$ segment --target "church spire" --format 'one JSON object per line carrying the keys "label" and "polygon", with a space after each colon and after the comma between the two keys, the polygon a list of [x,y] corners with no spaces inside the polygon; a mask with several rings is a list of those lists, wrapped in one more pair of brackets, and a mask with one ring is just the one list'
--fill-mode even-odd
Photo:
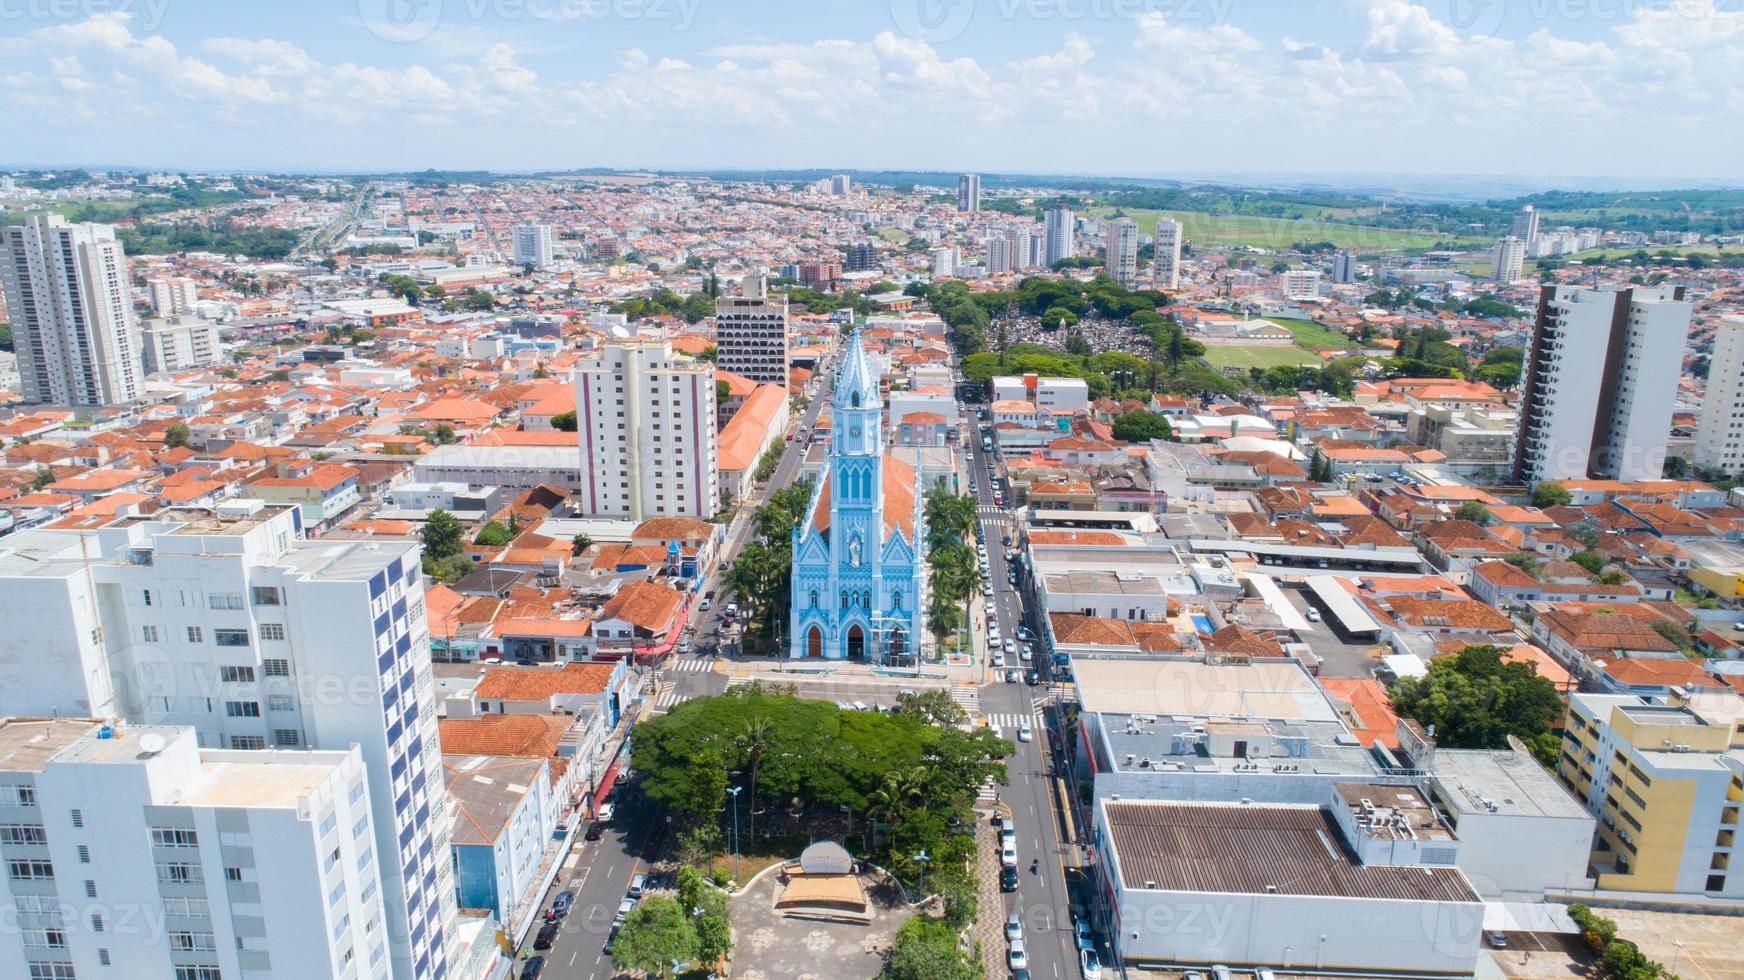
{"label": "church spire", "polygon": [[834,392],[833,407],[850,410],[877,407],[880,403],[878,382],[862,343],[860,332],[857,327],[850,335],[842,366],[839,372]]}

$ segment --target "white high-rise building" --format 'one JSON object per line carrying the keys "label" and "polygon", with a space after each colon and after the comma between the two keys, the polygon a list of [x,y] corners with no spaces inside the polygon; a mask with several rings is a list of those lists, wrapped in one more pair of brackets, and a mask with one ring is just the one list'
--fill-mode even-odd
{"label": "white high-rise building", "polygon": [[1684,300],[1684,287],[1637,288],[1546,286],[1541,291],[1537,318],[1522,374],[1519,428],[1515,443],[1515,478],[1528,485],[1546,480],[1600,478],[1632,481],[1660,479],[1662,472],[1683,351],[1693,306]]}
{"label": "white high-rise building", "polygon": [[720,509],[718,493],[715,365],[674,354],[669,340],[659,332],[642,337],[629,333],[609,339],[597,360],[580,364],[575,371],[577,433],[580,449],[580,497],[588,515],[621,516],[633,521],[662,516],[708,518]]}
{"label": "white high-rise building", "polygon": [[32,217],[19,225],[0,229],[0,288],[5,294],[25,402],[77,406],[101,406],[131,403],[142,396],[137,329],[134,319],[125,256],[111,226],[90,223],[70,224],[58,213]]}
{"label": "white high-rise building", "polygon": [[781,385],[785,389],[789,383],[789,313],[786,295],[770,296],[766,278],[758,274],[744,277],[738,296],[721,295],[717,298],[715,322],[717,355],[717,366],[722,370],[761,382]]}
{"label": "white high-rise building", "polygon": [[531,266],[539,271],[554,265],[553,228],[546,224],[518,224],[512,230],[514,264],[518,266]]}
{"label": "white high-rise building", "polygon": [[1013,239],[1000,235],[994,235],[987,240],[986,253],[987,271],[989,275],[999,275],[1011,272],[1015,267],[1012,254],[1014,245]]}
{"label": "white high-rise building", "polygon": [[0,703],[10,715],[122,718],[131,723],[192,727],[202,748],[357,751],[364,762],[386,921],[387,957],[396,980],[433,980],[446,974],[458,913],[450,847],[452,818],[442,770],[418,544],[407,541],[302,541],[300,509],[236,502],[212,511],[168,510],[94,531],[29,530],[12,534],[0,555]]}
{"label": "white high-rise building", "polygon": [[1336,284],[1347,284],[1355,281],[1357,263],[1353,253],[1347,250],[1341,249],[1335,252],[1332,264],[1332,281]]}
{"label": "white high-rise building", "polygon": [[981,183],[979,175],[975,174],[964,174],[959,177],[957,192],[957,211],[976,214],[980,209]]}
{"label": "white high-rise building", "polygon": [[850,195],[852,187],[851,176],[847,174],[837,174],[831,176],[829,185],[831,195],[839,197],[845,197]]}
{"label": "white high-rise building", "polygon": [[1179,271],[1182,241],[1182,224],[1172,219],[1159,217],[1153,248],[1153,280],[1157,289],[1176,290],[1179,286]]}
{"label": "white high-rise building", "polygon": [[171,316],[195,313],[199,301],[195,282],[191,277],[155,277],[146,280],[146,286],[152,311],[160,316]]}
{"label": "white high-rise building", "polygon": [[1525,205],[1514,215],[1510,233],[1511,237],[1518,238],[1528,246],[1539,236],[1539,225],[1540,215],[1532,205]]}
{"label": "white high-rise building", "polygon": [[957,248],[953,246],[945,246],[934,250],[931,254],[931,274],[935,277],[947,277],[956,275],[957,269]]}
{"label": "white high-rise building", "polygon": [[1495,249],[1493,263],[1493,277],[1498,283],[1507,284],[1518,280],[1522,276],[1526,254],[1526,242],[1521,238],[1511,235],[1501,238]]}
{"label": "white high-rise building", "polygon": [[123,977],[144,980],[216,980],[223,977],[386,978],[392,976],[380,860],[380,850],[362,754],[356,746],[334,751],[252,752],[200,748],[193,728],[128,725],[90,719],[12,718],[0,721],[0,833],[10,874],[0,898],[0,975],[11,977]]}
{"label": "white high-rise building", "polygon": [[1011,267],[1014,271],[1032,269],[1036,267],[1038,253],[1036,249],[1037,238],[1031,228],[1015,228],[1007,231],[1005,236],[1010,246]]}
{"label": "white high-rise building", "polygon": [[1316,299],[1320,294],[1320,285],[1324,274],[1317,269],[1294,268],[1281,273],[1279,277],[1279,289],[1284,298],[1288,300]]}
{"label": "white high-rise building", "polygon": [[1136,223],[1127,218],[1113,219],[1105,225],[1105,264],[1111,278],[1120,285],[1130,287],[1137,280],[1138,228]]}
{"label": "white high-rise building", "polygon": [[1694,461],[1697,466],[1730,474],[1744,471],[1744,316],[1727,316],[1721,318],[1716,329],[1694,445]]}
{"label": "white high-rise building", "polygon": [[215,324],[192,314],[181,314],[143,320],[141,326],[142,356],[143,371],[148,374],[167,373],[209,366],[217,362],[220,355],[219,334]]}
{"label": "white high-rise building", "polygon": [[1046,212],[1044,224],[1045,248],[1041,264],[1045,266],[1052,266],[1055,262],[1075,256],[1074,225],[1075,217],[1072,211],[1063,205],[1055,205]]}

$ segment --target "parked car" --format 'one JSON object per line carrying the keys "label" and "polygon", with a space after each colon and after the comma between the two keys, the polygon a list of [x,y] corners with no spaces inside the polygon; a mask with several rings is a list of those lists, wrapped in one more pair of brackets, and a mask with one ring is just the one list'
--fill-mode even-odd
{"label": "parked car", "polygon": [[1039,683],[1039,673],[1034,669],[1025,670],[1024,678],[1025,682],[1028,686],[1037,686]]}
{"label": "parked car", "polygon": [[558,893],[553,900],[552,910],[560,916],[566,915],[573,905],[575,898],[575,892],[567,889]]}
{"label": "parked car", "polygon": [[1008,941],[1021,941],[1024,935],[1020,914],[1016,913],[1011,913],[1006,920],[1005,930]]}
{"label": "parked car", "polygon": [[524,980],[536,980],[542,973],[545,961],[544,956],[533,956],[523,963],[519,976]]}
{"label": "parked car", "polygon": [[1507,948],[1508,944],[1506,934],[1500,930],[1488,930],[1485,934],[1487,941],[1492,948],[1502,949]]}
{"label": "parked car", "polygon": [[1080,964],[1082,980],[1101,980],[1102,972],[1100,963],[1094,951],[1088,950],[1080,950]]}
{"label": "parked car", "polygon": [[613,920],[620,923],[626,920],[628,915],[636,906],[636,900],[627,897],[621,900]]}
{"label": "parked car", "polygon": [[600,805],[598,812],[598,819],[603,822],[610,823],[615,815],[615,804],[609,801]]}
{"label": "parked car", "polygon": [[640,898],[649,886],[649,880],[647,875],[643,874],[635,874],[631,880],[628,888],[627,895],[632,898]]}
{"label": "parked car", "polygon": [[1006,893],[1015,892],[1018,886],[1018,871],[1014,864],[1002,867],[1000,881],[1001,890]]}
{"label": "parked car", "polygon": [[1001,861],[1003,865],[1016,868],[1017,860],[1017,855],[1015,844],[1003,844],[1001,850]]}
{"label": "parked car", "polygon": [[1311,607],[1306,610],[1306,618],[1309,622],[1318,623],[1322,621],[1321,613],[1315,608]]}
{"label": "parked car", "polygon": [[546,950],[550,949],[560,930],[559,923],[548,923],[541,927],[536,935],[533,946],[535,950]]}
{"label": "parked car", "polygon": [[1027,968],[1028,963],[1025,945],[1022,939],[1012,941],[1008,954],[1009,965],[1013,970]]}
{"label": "parked car", "polygon": [[598,841],[603,835],[605,824],[603,821],[595,821],[590,823],[584,834],[584,839],[588,841]]}

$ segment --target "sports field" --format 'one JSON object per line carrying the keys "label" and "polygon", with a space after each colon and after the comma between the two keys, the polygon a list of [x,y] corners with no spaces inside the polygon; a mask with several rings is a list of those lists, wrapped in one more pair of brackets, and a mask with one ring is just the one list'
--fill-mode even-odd
{"label": "sports field", "polygon": [[1251,368],[1256,367],[1264,368],[1299,365],[1318,365],[1322,363],[1320,357],[1295,346],[1281,347],[1224,346],[1207,345],[1204,360],[1213,367],[1220,370],[1227,367]]}

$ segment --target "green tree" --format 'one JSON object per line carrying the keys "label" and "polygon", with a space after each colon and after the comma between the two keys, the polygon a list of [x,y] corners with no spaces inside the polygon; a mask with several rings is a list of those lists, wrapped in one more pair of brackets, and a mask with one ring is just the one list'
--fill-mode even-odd
{"label": "green tree", "polygon": [[1510,734],[1529,744],[1541,761],[1556,757],[1556,741],[1550,727],[1560,719],[1564,707],[1553,682],[1537,674],[1531,664],[1504,662],[1500,647],[1466,646],[1458,654],[1433,660],[1425,677],[1402,679],[1391,691],[1397,713],[1426,726],[1434,725],[1437,743],[1450,748],[1505,748]]}
{"label": "green tree", "polygon": [[512,539],[510,532],[503,524],[495,520],[491,520],[484,524],[476,534],[473,540],[474,544],[484,547],[501,547],[509,543]]}
{"label": "green tree", "polygon": [[1112,426],[1114,438],[1127,442],[1147,442],[1154,439],[1168,439],[1173,432],[1167,417],[1163,414],[1141,409],[1129,412],[1116,418]]}
{"label": "green tree", "polygon": [[1557,506],[1567,506],[1572,499],[1568,490],[1559,483],[1543,482],[1534,487],[1532,493],[1532,505],[1539,508],[1545,508]]}
{"label": "green tree", "polygon": [[1666,479],[1677,480],[1683,480],[1689,477],[1691,470],[1689,462],[1685,458],[1674,456],[1667,456],[1664,461],[1663,474]]}
{"label": "green tree", "polygon": [[714,344],[706,347],[696,355],[696,359],[712,363],[718,363],[718,352]]}
{"label": "green tree", "polygon": [[181,422],[174,422],[165,428],[164,444],[165,448],[185,448],[189,446],[190,432],[189,426]]}
{"label": "green tree", "polygon": [[448,445],[454,443],[457,439],[455,431],[449,423],[439,423],[429,432],[429,440],[436,445]]}
{"label": "green tree", "polygon": [[955,930],[945,923],[923,916],[914,916],[901,926],[894,937],[883,975],[888,980],[982,980],[983,968],[960,947]]}
{"label": "green tree", "polygon": [[697,936],[689,911],[681,908],[675,899],[659,895],[652,895],[643,899],[630,911],[612,944],[611,955],[616,966],[664,978],[677,977],[674,962],[686,967],[697,965],[693,961],[697,951]]}
{"label": "green tree", "polygon": [[1592,549],[1587,549],[1570,556],[1570,560],[1579,565],[1590,573],[1596,575],[1601,571],[1605,563],[1602,555]]}
{"label": "green tree", "polygon": [[437,560],[448,558],[461,553],[464,529],[460,521],[447,511],[439,508],[429,514],[421,534],[421,539],[425,556]]}
{"label": "green tree", "polygon": [[555,430],[567,432],[576,432],[578,426],[577,413],[573,410],[556,414],[551,417],[550,423]]}
{"label": "green tree", "polygon": [[585,552],[592,544],[593,540],[590,535],[585,532],[577,532],[572,538],[572,555],[579,556]]}
{"label": "green tree", "polygon": [[1463,502],[1455,512],[1455,519],[1473,522],[1481,525],[1485,525],[1491,522],[1493,518],[1487,507],[1481,502],[1474,500]]}

